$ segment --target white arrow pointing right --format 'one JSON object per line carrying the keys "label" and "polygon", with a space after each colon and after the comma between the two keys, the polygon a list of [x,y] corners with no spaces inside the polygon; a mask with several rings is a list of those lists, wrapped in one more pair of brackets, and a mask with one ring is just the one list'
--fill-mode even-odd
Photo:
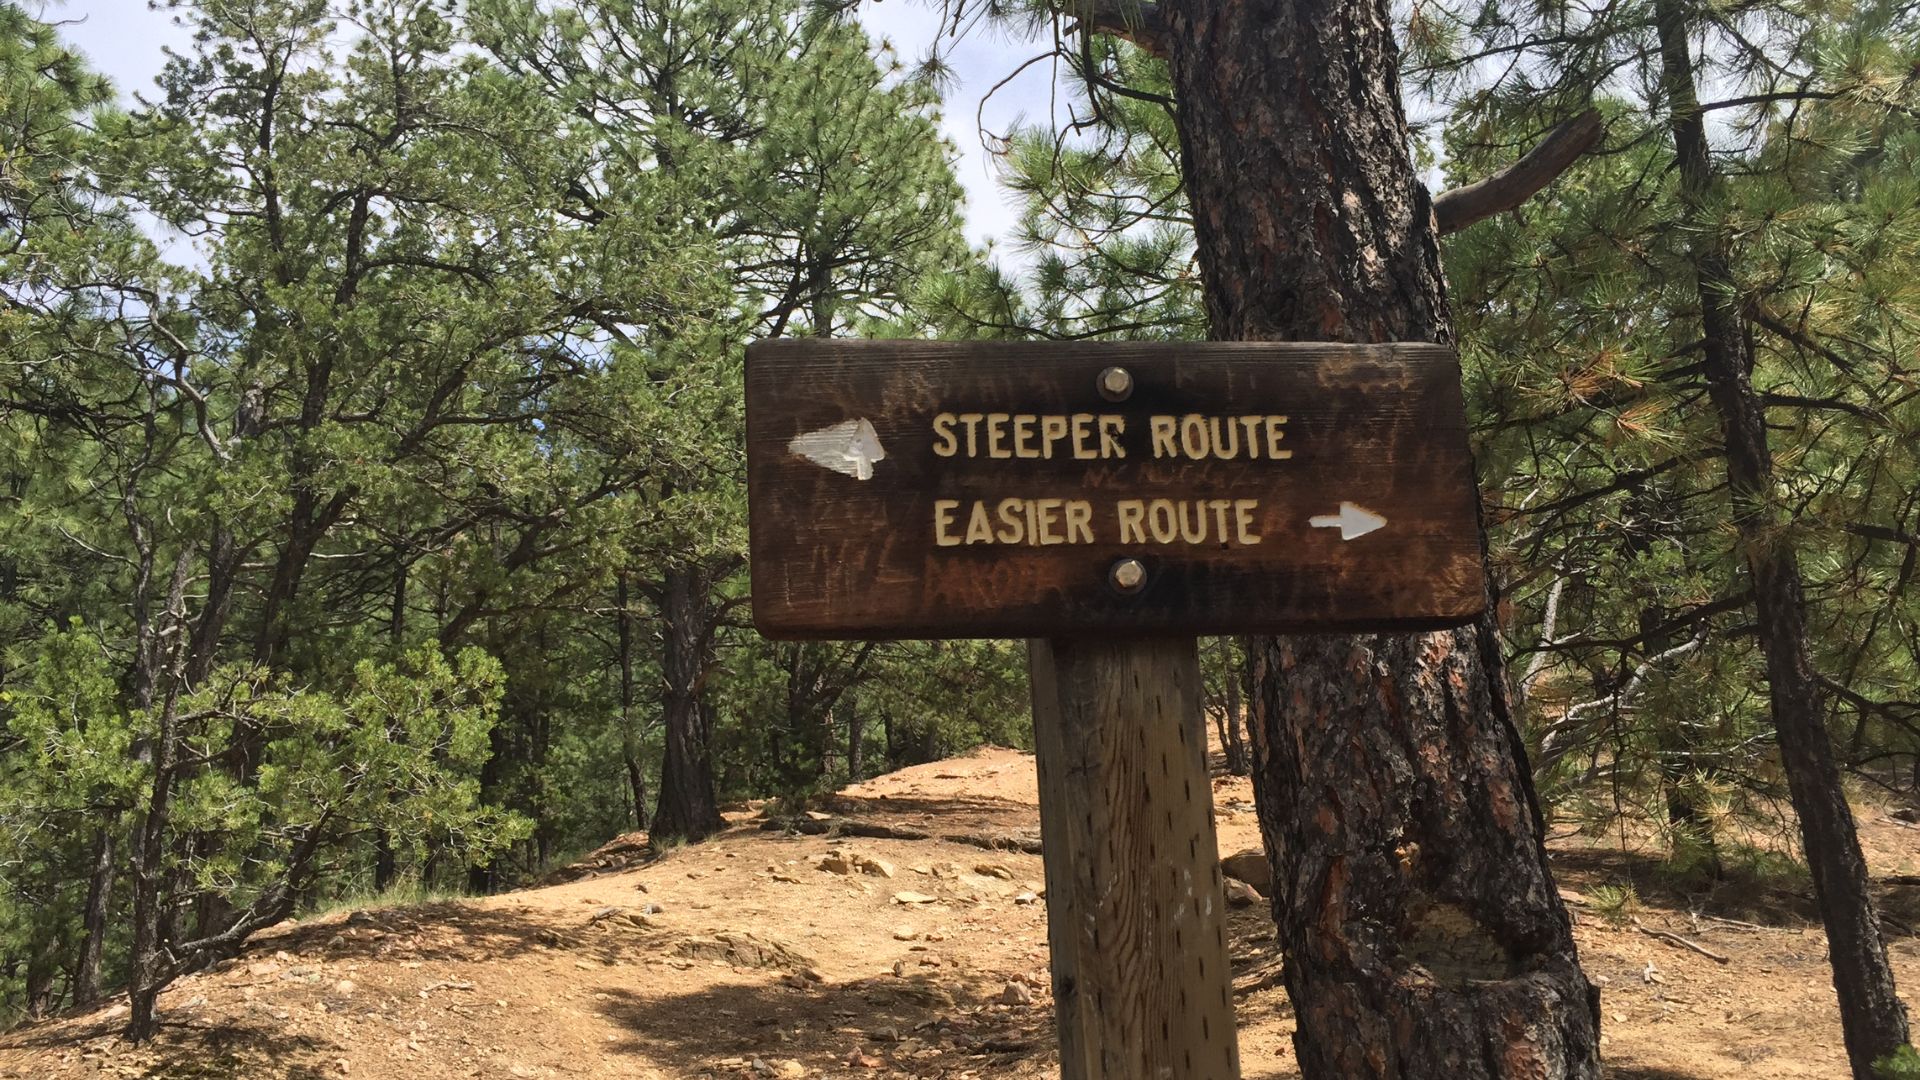
{"label": "white arrow pointing right", "polygon": [[1338,515],[1323,515],[1310,517],[1309,524],[1314,528],[1340,528],[1342,541],[1349,541],[1384,527],[1387,522],[1385,518],[1353,503],[1342,501]]}

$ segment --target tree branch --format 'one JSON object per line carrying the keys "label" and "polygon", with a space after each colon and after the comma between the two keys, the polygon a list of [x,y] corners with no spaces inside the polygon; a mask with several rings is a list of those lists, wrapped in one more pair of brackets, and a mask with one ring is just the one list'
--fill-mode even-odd
{"label": "tree branch", "polygon": [[1068,5],[1068,13],[1079,18],[1082,28],[1118,37],[1128,41],[1144,51],[1164,59],[1167,55],[1164,18],[1157,4],[1149,2],[1131,2],[1127,0],[1090,0],[1082,4]]}
{"label": "tree branch", "polygon": [[1509,167],[1482,180],[1443,192],[1432,201],[1438,232],[1445,236],[1492,216],[1517,207],[1545,187],[1600,141],[1604,128],[1599,111],[1589,109],[1555,127],[1535,147]]}

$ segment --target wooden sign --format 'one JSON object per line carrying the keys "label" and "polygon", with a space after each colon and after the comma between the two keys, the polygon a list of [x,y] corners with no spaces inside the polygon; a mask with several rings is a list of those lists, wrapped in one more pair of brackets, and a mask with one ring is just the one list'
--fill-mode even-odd
{"label": "wooden sign", "polygon": [[1431,629],[1470,622],[1485,606],[1481,558],[1457,361],[1444,346],[1227,343],[1138,344],[779,340],[749,347],[746,392],[753,604],[756,626],[771,638],[1026,637],[1088,633],[1170,634]]}

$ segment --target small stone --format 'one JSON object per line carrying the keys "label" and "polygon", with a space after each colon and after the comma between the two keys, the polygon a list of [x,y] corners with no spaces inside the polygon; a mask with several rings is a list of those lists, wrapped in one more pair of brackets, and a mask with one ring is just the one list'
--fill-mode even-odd
{"label": "small stone", "polygon": [[779,1062],[774,1068],[774,1075],[784,1078],[799,1078],[807,1075],[807,1070],[798,1060],[787,1059]]}
{"label": "small stone", "polygon": [[1224,877],[1249,884],[1263,896],[1271,893],[1272,887],[1271,870],[1263,850],[1256,848],[1247,848],[1221,859],[1221,870]]}
{"label": "small stone", "polygon": [[893,895],[893,902],[905,905],[930,904],[938,901],[937,897],[913,891],[901,891]]}
{"label": "small stone", "polygon": [[864,874],[886,878],[892,878],[895,874],[895,869],[892,864],[880,859],[862,855],[854,855],[853,860],[854,865]]}
{"label": "small stone", "polygon": [[1039,896],[1035,893],[1031,891],[1027,891],[1015,896],[1014,902],[1019,905],[1031,905],[1037,903]]}
{"label": "small stone", "polygon": [[815,865],[818,870],[839,875],[846,875],[852,873],[855,865],[841,852],[830,852],[822,857]]}
{"label": "small stone", "polygon": [[334,989],[336,993],[342,996],[351,996],[357,988],[357,984],[352,979],[342,979],[335,984]]}
{"label": "small stone", "polygon": [[1252,906],[1261,902],[1262,897],[1253,887],[1242,881],[1229,878],[1224,881],[1226,903],[1231,907],[1240,908]]}
{"label": "small stone", "polygon": [[1022,1006],[1031,1005],[1033,1001],[1033,995],[1031,990],[1025,983],[1016,981],[1009,981],[1001,992],[999,1000],[1004,1004],[1015,1006]]}
{"label": "small stone", "polygon": [[907,926],[901,926],[894,929],[891,936],[896,940],[905,942],[916,940],[919,936],[918,932],[912,928]]}
{"label": "small stone", "polygon": [[974,866],[974,872],[983,876],[1010,881],[1014,880],[1015,875],[1011,869],[1001,864],[987,863],[981,863]]}

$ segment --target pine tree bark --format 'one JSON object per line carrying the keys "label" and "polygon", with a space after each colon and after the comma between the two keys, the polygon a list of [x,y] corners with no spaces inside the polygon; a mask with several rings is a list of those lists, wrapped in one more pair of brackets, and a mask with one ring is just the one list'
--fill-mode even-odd
{"label": "pine tree bark", "polygon": [[93,865],[89,875],[88,891],[82,917],[82,939],[74,970],[73,1001],[76,1006],[90,1006],[99,996],[99,977],[108,925],[113,884],[117,873],[118,837],[116,831],[118,821],[111,821],[95,830],[93,849]]}
{"label": "pine tree bark", "polygon": [[1691,240],[1709,396],[1721,420],[1736,530],[1752,586],[1777,738],[1828,943],[1849,1063],[1856,1080],[1874,1080],[1873,1062],[1892,1053],[1909,1038],[1907,1015],[1898,995],[1869,889],[1868,873],[1825,723],[1821,689],[1811,661],[1801,577],[1795,552],[1773,500],[1772,461],[1763,408],[1750,380],[1754,354],[1736,307],[1737,286],[1726,236],[1710,214],[1719,179],[1715,175],[1689,42],[1689,11],[1680,0],[1656,0],[1655,11],[1672,132],[1680,170],[1684,221]]}
{"label": "pine tree bark", "polygon": [[631,599],[627,576],[623,573],[616,578],[616,622],[619,664],[622,752],[632,804],[633,828],[644,830],[648,826],[647,791],[643,768],[640,758],[640,737],[634,714],[636,699]]}
{"label": "pine tree bark", "polygon": [[701,706],[702,685],[712,645],[713,624],[707,576],[694,566],[679,563],[667,569],[662,584],[663,643],[662,662],[665,745],[658,804],[649,836],[656,841],[664,839],[697,841],[725,827],[717,803],[705,713]]}
{"label": "pine tree bark", "polygon": [[[1598,1077],[1597,995],[1583,973],[1546,861],[1542,822],[1520,741],[1510,722],[1497,643],[1485,623],[1446,634],[1256,638],[1251,742],[1262,834],[1275,872],[1274,905],[1286,954],[1285,980],[1298,1015],[1296,1053],[1306,1078]],[[1177,104],[1183,163],[1212,334],[1225,340],[1448,341],[1450,328],[1430,200],[1412,171],[1387,2],[1374,0],[1171,0],[1161,5]]]}
{"label": "pine tree bark", "polygon": [[850,695],[845,698],[844,707],[846,720],[848,777],[849,782],[858,782],[863,779],[863,721],[859,714],[857,697]]}

